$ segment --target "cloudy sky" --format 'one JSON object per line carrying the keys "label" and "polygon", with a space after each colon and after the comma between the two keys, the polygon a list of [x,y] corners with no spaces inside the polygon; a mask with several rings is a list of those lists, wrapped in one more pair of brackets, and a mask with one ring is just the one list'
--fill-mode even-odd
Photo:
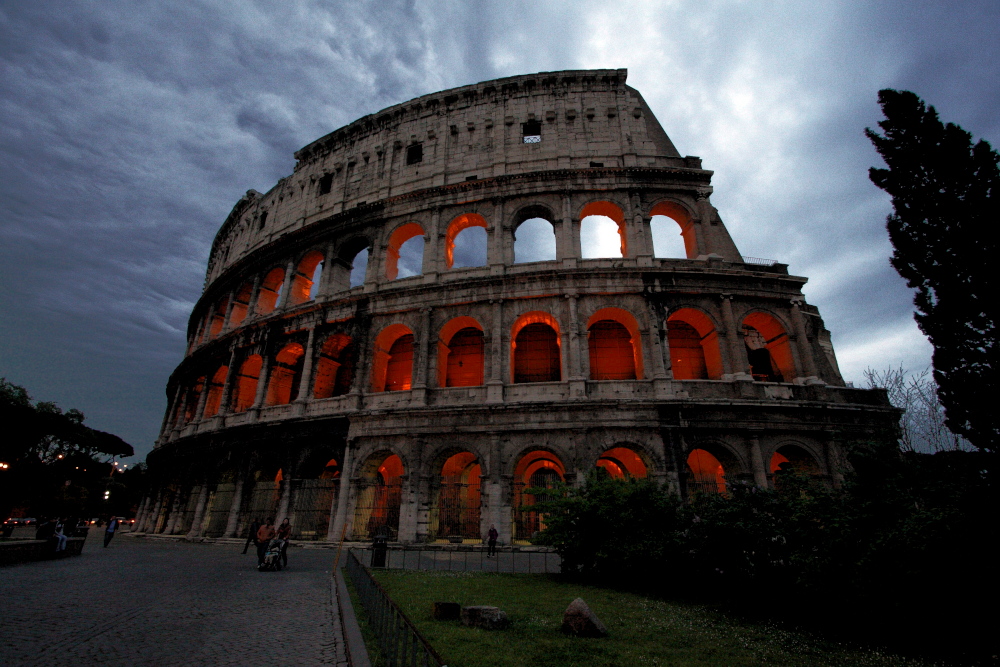
{"label": "cloudy sky", "polygon": [[557,2],[226,2],[219,0],[112,3],[0,2],[0,375],[28,387],[34,397],[85,411],[90,425],[124,436],[142,456],[152,447],[165,406],[164,383],[182,356],[187,316],[201,289],[211,240],[233,205],[248,188],[265,191],[294,168],[293,151],[364,114],[434,91],[503,76],[560,69],[625,67],[682,154],[699,155],[715,174],[713,199],[744,255],[778,259],[809,279],[806,297],[821,308],[846,378],[859,381],[866,366],[919,369],[929,364],[930,348],[911,320],[911,294],[887,263],[891,248],[883,227],[889,199],[867,181],[867,168],[879,161],[862,132],[880,119],[876,91],[885,87],[914,90],[948,119],[996,145],[1000,139],[1000,4],[995,0],[940,2],[589,1]]}

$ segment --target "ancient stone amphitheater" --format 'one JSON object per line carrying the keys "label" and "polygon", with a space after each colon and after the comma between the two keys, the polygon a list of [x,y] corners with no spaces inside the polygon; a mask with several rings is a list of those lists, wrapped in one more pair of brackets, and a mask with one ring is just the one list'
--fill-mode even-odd
{"label": "ancient stone amphitheater", "polygon": [[203,293],[191,316],[187,354],[168,382],[168,410],[149,466],[155,485],[139,509],[138,531],[214,536],[243,535],[251,519],[288,516],[298,539],[366,539],[380,530],[401,542],[478,540],[494,523],[505,543],[528,541],[544,524],[525,488],[580,482],[596,467],[613,476],[653,476],[678,495],[723,492],[732,484],[772,485],[779,466],[791,466],[838,484],[846,445],[883,436],[896,418],[883,393],[844,386],[824,321],[801,295],[805,278],[789,275],[785,264],[741,256],[711,201],[711,175],[698,158],[680,155],[622,69],[542,73],[484,82],[421,97],[358,120],[300,149],[294,172],[263,194],[250,190],[235,206],[214,240]]}

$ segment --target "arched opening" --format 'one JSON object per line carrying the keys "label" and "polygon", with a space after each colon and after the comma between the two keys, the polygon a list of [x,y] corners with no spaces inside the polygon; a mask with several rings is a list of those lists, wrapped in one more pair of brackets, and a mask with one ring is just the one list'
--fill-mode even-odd
{"label": "arched opening", "polygon": [[[794,471],[811,476],[821,475],[822,471],[816,459],[805,449],[797,445],[785,445],[780,447],[773,453],[769,463],[769,470],[772,475],[777,475],[782,472]],[[777,476],[773,478],[776,484],[779,478]]]}
{"label": "arched opening", "polygon": [[444,387],[480,386],[484,381],[484,335],[481,325],[472,317],[462,316],[449,321],[441,330],[438,342],[438,385]]}
{"label": "arched opening", "polygon": [[208,394],[206,399],[205,408],[203,416],[207,418],[215,416],[220,410],[222,395],[225,381],[228,371],[228,367],[224,365],[219,367],[213,375],[208,386]]}
{"label": "arched opening", "polygon": [[601,454],[595,463],[596,467],[605,470],[612,479],[619,479],[626,477],[645,478],[648,473],[647,466],[640,456],[631,448],[618,446],[608,450]]}
{"label": "arched opening", "polygon": [[323,253],[315,250],[305,255],[299,263],[295,270],[289,292],[289,302],[293,305],[304,303],[314,299],[319,287],[325,260]]}
{"label": "arched opening", "polygon": [[514,383],[548,382],[561,380],[561,367],[560,344],[558,324],[550,314],[539,311],[535,311],[522,315],[515,323],[511,336],[512,378]]}
{"label": "arched opening", "polygon": [[445,259],[447,268],[455,268],[485,266],[487,262],[487,221],[479,214],[464,214],[455,218],[449,225],[445,238]]}
{"label": "arched opening", "polygon": [[252,284],[249,282],[244,282],[237,291],[234,296],[234,301],[230,316],[230,320],[229,325],[231,329],[238,327],[246,318],[252,296]]}
{"label": "arched opening", "polygon": [[641,345],[641,338],[635,318],[625,310],[617,308],[604,308],[597,311],[588,321],[588,341],[590,365],[590,379],[595,380],[622,380],[641,379],[643,375],[643,367]]}
{"label": "arched opening", "polygon": [[513,540],[524,542],[528,541],[545,528],[544,516],[533,509],[536,500],[534,495],[526,492],[528,489],[541,488],[551,489],[565,480],[565,467],[559,458],[551,452],[543,450],[537,450],[525,454],[515,467],[512,510],[513,516]]}
{"label": "arched opening", "polygon": [[339,464],[337,460],[334,458],[328,461],[324,466],[322,471],[319,476],[319,479],[339,479],[341,472]]}
{"label": "arched opening", "polygon": [[422,274],[422,267],[424,244],[424,229],[417,223],[407,223],[397,228],[390,237],[387,249],[385,276],[390,280]]}
{"label": "arched opening", "polygon": [[229,302],[228,297],[224,297],[217,302],[210,318],[208,336],[209,340],[214,339],[221,333],[225,321],[225,317]]}
{"label": "arched opening", "polygon": [[268,272],[261,283],[257,299],[256,312],[260,315],[266,315],[271,313],[280,305],[279,301],[285,275],[285,270],[281,268],[275,268]]}
{"label": "arched opening", "polygon": [[581,227],[580,232],[581,258],[615,258],[627,256],[627,239],[624,215],[620,207],[610,202],[601,201],[587,204],[580,213]]}
{"label": "arched opening", "polygon": [[364,284],[366,277],[369,258],[369,249],[366,247],[357,252],[350,263],[349,288],[357,287]]}
{"label": "arched opening", "polygon": [[244,412],[253,406],[255,400],[258,383],[263,360],[260,355],[255,354],[248,357],[241,365],[234,383],[234,390],[232,394],[232,412]]}
{"label": "arched opening", "polygon": [[285,346],[275,357],[274,362],[270,371],[266,399],[266,404],[270,406],[287,404],[295,400],[298,396],[298,389],[303,368],[304,350],[302,344],[292,343]]}
{"label": "arched opening", "polygon": [[381,452],[370,457],[362,467],[358,488],[358,493],[354,519],[353,534],[354,539],[370,539],[377,535],[384,535],[393,540],[398,538],[399,518],[404,467],[399,456],[388,452]]}
{"label": "arched opening", "polygon": [[408,328],[401,324],[394,324],[384,329],[376,339],[373,364],[372,387],[375,392],[409,390],[412,386],[412,374],[414,350],[414,336]]}
{"label": "arched opening", "polygon": [[353,382],[356,359],[355,347],[350,337],[344,334],[334,334],[327,338],[323,345],[316,367],[316,376],[313,395],[315,399],[323,399],[344,395],[350,392]]}
{"label": "arched opening", "polygon": [[438,538],[480,538],[481,476],[481,465],[473,453],[465,451],[451,456],[442,464],[436,502],[430,520],[429,533]]}
{"label": "arched opening", "polygon": [[692,308],[682,308],[670,314],[667,321],[667,331],[673,377],[678,380],[721,379],[723,373],[718,334],[713,323],[703,311]]}
{"label": "arched opening", "polygon": [[544,261],[551,261],[556,259],[556,242],[553,224],[547,219],[540,217],[529,217],[514,228],[514,264]]}
{"label": "arched opening", "polygon": [[786,330],[773,316],[760,312],[755,312],[746,316],[743,321],[742,330],[750,373],[756,381],[777,382],[789,382],[796,377],[795,368],[790,344]]}
{"label": "arched opening", "polygon": [[687,464],[691,479],[688,484],[689,492],[699,493],[717,493],[724,494],[726,490],[726,481],[724,467],[717,457],[707,450],[698,448],[691,451],[687,458]]}
{"label": "arched opening", "polygon": [[[662,202],[654,206],[650,213],[654,256],[660,258],[695,258],[699,255],[693,223],[689,214],[683,206],[673,202]],[[676,235],[679,230],[681,238],[679,242]]]}

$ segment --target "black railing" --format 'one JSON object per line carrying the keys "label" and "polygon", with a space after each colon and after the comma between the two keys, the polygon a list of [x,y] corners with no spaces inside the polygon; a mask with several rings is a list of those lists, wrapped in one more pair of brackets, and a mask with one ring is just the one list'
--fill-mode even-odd
{"label": "black railing", "polygon": [[376,640],[382,663],[388,667],[442,667],[444,664],[441,658],[421,635],[412,623],[361,563],[351,549],[346,560],[346,568],[359,600],[366,613],[369,625]]}
{"label": "black railing", "polygon": [[[547,550],[525,549],[515,546],[498,547],[495,555],[490,555],[485,545],[468,545],[455,548],[400,546],[389,547],[385,553],[385,569],[456,571],[498,573],[541,574],[561,572],[561,558],[557,552]],[[372,563],[373,550],[369,547],[364,549],[350,548],[351,553],[363,563]]]}

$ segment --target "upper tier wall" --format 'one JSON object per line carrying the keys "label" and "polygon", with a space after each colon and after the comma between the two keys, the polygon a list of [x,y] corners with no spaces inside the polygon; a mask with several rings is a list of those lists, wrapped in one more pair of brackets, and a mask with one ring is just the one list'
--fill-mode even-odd
{"label": "upper tier wall", "polygon": [[[251,189],[235,206],[214,241],[206,278],[206,285],[240,258],[318,215],[333,215],[354,206],[425,189],[470,180],[553,169],[604,167],[701,167],[681,157],[637,90],[626,86],[626,69],[566,71],[504,78],[427,95],[362,118],[298,150],[295,172],[263,195]],[[538,122],[541,141],[526,144],[523,139],[526,123]],[[415,162],[411,147],[419,144],[420,160]]]}

